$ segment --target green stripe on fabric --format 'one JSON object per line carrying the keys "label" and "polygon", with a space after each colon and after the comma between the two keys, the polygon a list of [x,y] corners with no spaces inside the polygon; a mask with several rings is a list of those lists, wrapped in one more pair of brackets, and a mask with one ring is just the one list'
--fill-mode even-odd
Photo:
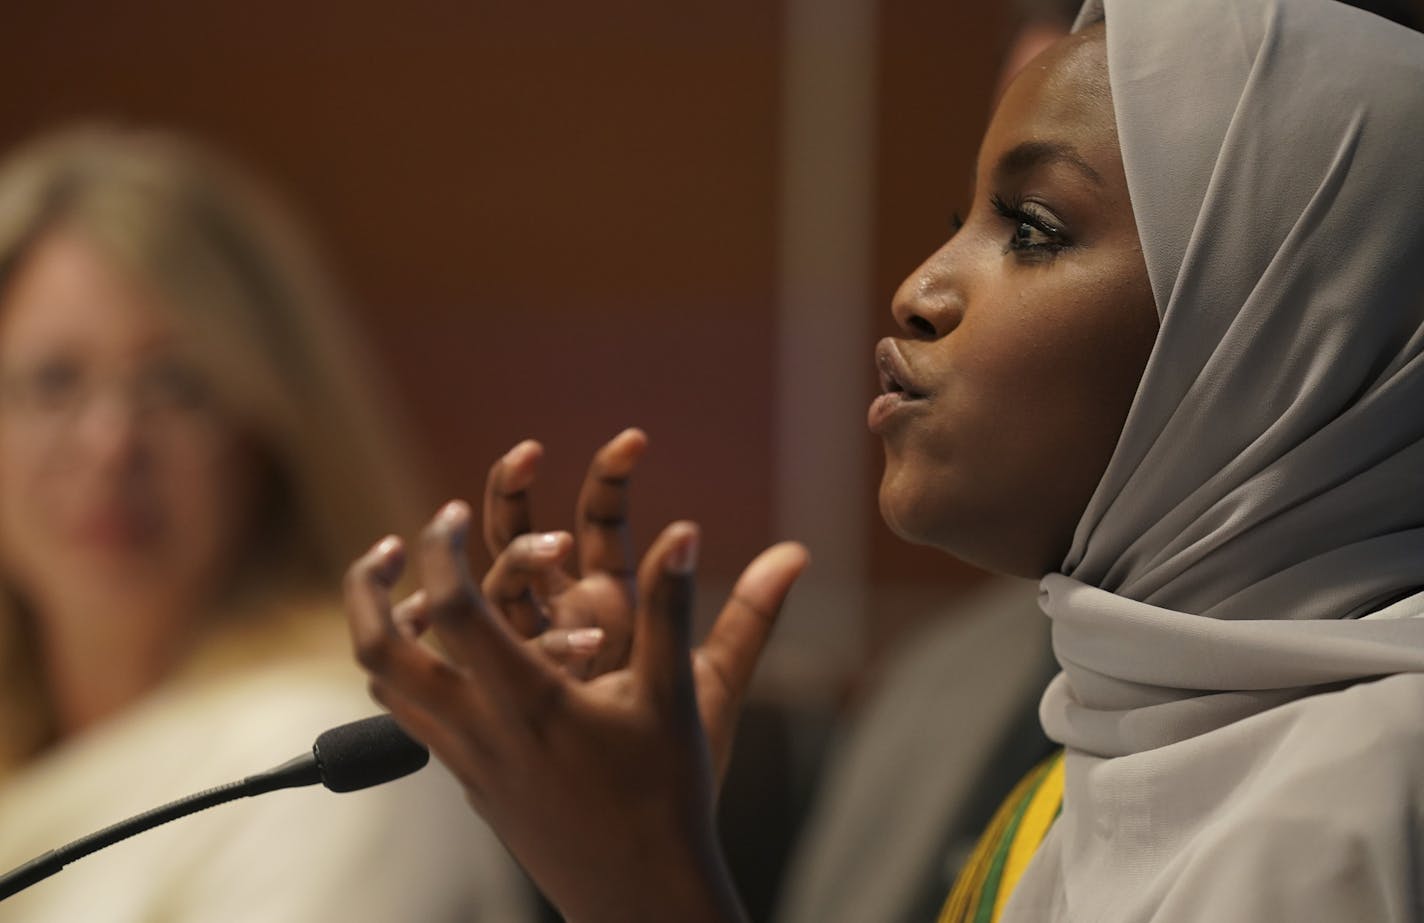
{"label": "green stripe on fabric", "polygon": [[1027,810],[1047,774],[1047,767],[1042,767],[1037,773],[1037,777],[1014,810],[1013,815],[995,849],[973,918],[973,923],[991,923],[1005,863],[1012,843]]}

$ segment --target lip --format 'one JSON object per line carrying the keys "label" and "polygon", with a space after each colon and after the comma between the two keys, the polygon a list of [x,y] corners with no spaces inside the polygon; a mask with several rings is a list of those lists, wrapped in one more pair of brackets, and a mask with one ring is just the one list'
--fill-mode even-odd
{"label": "lip", "polygon": [[89,510],[76,517],[71,523],[68,534],[70,540],[82,546],[115,550],[136,548],[146,545],[154,539],[156,532],[155,525],[149,517],[130,511],[111,509]]}
{"label": "lip", "polygon": [[886,338],[877,343],[875,358],[880,380],[880,393],[872,402],[868,411],[867,422],[872,433],[881,434],[893,418],[924,404],[928,396],[918,382],[894,339]]}
{"label": "lip", "polygon": [[902,353],[896,340],[887,337],[878,342],[875,352],[875,359],[880,379],[881,394],[904,393],[908,399],[921,399],[928,396],[926,389],[921,386]]}

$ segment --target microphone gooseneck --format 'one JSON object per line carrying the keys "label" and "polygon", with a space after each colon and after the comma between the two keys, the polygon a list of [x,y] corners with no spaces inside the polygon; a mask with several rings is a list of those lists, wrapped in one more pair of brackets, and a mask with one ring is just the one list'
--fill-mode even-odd
{"label": "microphone gooseneck", "polygon": [[320,783],[334,792],[350,792],[397,779],[424,767],[430,758],[427,749],[404,733],[389,715],[377,715],[330,729],[318,736],[312,750],[265,772],[182,798],[112,825],[42,855],[0,876],[0,901],[56,873],[74,861],[103,848],[170,821],[227,802],[285,788],[301,787]]}

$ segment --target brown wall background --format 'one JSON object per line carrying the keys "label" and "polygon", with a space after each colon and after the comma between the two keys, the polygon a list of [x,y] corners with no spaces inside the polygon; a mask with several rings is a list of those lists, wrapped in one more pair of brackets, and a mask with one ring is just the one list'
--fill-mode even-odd
{"label": "brown wall background", "polygon": [[[540,507],[550,528],[566,523],[586,457],[603,440],[630,423],[648,428],[654,444],[638,483],[639,535],[647,537],[671,517],[693,517],[704,523],[703,571],[711,582],[730,580],[753,551],[774,539],[776,347],[776,305],[782,7],[768,0],[549,2],[228,2],[82,3],[12,4],[0,40],[0,148],[64,120],[93,118],[178,127],[227,149],[277,186],[317,231],[430,461],[433,495],[478,495],[488,463],[519,438],[536,434],[549,448]],[[874,291],[863,293],[883,333],[895,283],[939,242],[963,197],[998,58],[1011,24],[1003,3],[882,0],[879,7]],[[907,549],[875,519],[868,522],[874,582],[956,587],[971,577],[943,555]],[[874,387],[867,340],[865,366],[843,372],[864,378],[867,401]],[[854,451],[880,455],[870,435]]]}

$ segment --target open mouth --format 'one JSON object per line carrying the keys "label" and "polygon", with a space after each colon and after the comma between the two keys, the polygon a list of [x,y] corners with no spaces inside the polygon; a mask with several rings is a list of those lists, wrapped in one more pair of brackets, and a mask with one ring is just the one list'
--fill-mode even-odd
{"label": "open mouth", "polygon": [[904,399],[909,400],[922,399],[925,395],[908,389],[897,379],[893,375],[882,370],[880,374],[880,381],[881,393],[902,395]]}
{"label": "open mouth", "polygon": [[896,424],[891,421],[908,419],[918,415],[923,406],[929,406],[928,394],[919,387],[909,365],[900,351],[899,345],[893,338],[885,338],[876,345],[875,359],[879,377],[880,391],[868,409],[867,420],[870,431],[887,436]]}
{"label": "open mouth", "polygon": [[916,400],[925,398],[927,394],[918,390],[908,381],[909,377],[903,361],[893,343],[887,340],[879,345],[876,352],[876,359],[881,393],[888,395],[900,395],[903,400]]}

